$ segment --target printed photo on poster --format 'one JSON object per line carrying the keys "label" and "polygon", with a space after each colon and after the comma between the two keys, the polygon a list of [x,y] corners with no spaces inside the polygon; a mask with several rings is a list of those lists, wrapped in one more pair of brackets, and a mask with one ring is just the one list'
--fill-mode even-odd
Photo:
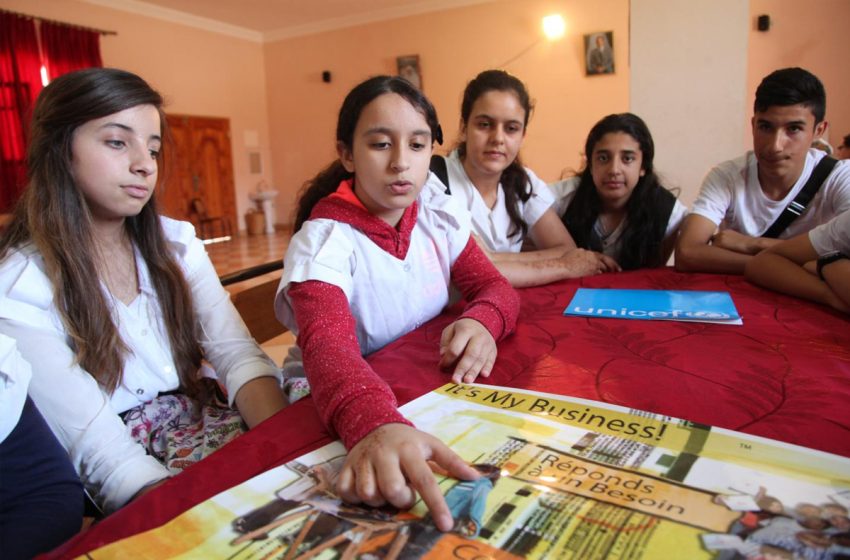
{"label": "printed photo on poster", "polygon": [[[440,532],[420,499],[410,511],[346,503],[335,493],[334,482],[346,460],[346,449],[337,441],[276,467],[211,498],[160,527],[104,546],[85,555],[92,560],[169,557],[250,560],[265,558],[423,560],[474,558],[548,560],[567,557],[652,559],[667,558],[750,560],[757,558],[837,559],[849,543],[850,459],[649,412],[642,412],[599,402],[503,387],[450,383],[404,405],[400,411],[419,428],[446,443],[481,474],[475,480],[458,480],[434,465],[435,479],[455,523],[450,531]],[[694,441],[701,442],[698,454],[693,453]]]}
{"label": "printed photo on poster", "polygon": [[613,32],[598,32],[585,35],[586,75],[610,74],[614,74]]}
{"label": "printed photo on poster", "polygon": [[422,81],[420,63],[418,55],[397,56],[397,70],[400,77],[404,78],[414,85],[417,89],[422,90]]}

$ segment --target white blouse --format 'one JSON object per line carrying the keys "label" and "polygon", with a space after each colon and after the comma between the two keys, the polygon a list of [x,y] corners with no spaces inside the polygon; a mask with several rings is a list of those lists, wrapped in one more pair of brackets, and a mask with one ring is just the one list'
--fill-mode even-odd
{"label": "white blouse", "polygon": [[[178,389],[179,381],[165,326],[158,312],[159,306],[146,264],[137,252],[140,294],[129,306],[115,299],[113,309],[121,337],[133,353],[126,358],[121,382],[113,394],[106,393],[92,376],[77,364],[71,344],[54,301],[53,287],[45,273],[43,260],[31,245],[11,253],[0,265],[0,332],[16,339],[21,354],[32,365],[33,375],[30,385],[30,395],[70,457],[85,486],[108,511],[118,509],[145,486],[169,476],[169,471],[133,440],[118,414],[153,399],[161,392]],[[196,238],[192,224],[161,218],[165,234],[183,271],[193,297],[201,346],[206,360],[210,362],[226,388],[231,405],[239,389],[252,379],[269,376],[281,379],[280,371],[253,340],[218,277],[201,241]]]}
{"label": "white blouse", "polygon": [[[497,192],[497,199],[492,209],[488,207],[477,189],[466,174],[457,151],[453,151],[446,159],[451,196],[456,199],[471,213],[473,232],[486,243],[489,249],[496,252],[520,252],[524,240],[519,234],[508,238],[508,233],[514,229],[506,207],[504,191],[500,183]],[[555,199],[548,186],[527,167],[531,195],[526,202],[519,201],[519,214],[528,225],[529,231],[552,205]],[[434,173],[429,176],[428,183],[446,190]]]}

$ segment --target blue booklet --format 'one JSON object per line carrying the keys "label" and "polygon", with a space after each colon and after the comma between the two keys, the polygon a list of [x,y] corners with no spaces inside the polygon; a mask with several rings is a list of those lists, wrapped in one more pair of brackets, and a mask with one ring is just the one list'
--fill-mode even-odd
{"label": "blue booklet", "polygon": [[579,288],[572,300],[564,311],[564,315],[601,318],[613,318],[647,320],[663,320],[733,324],[742,325],[742,320],[728,292],[609,289],[595,289]]}

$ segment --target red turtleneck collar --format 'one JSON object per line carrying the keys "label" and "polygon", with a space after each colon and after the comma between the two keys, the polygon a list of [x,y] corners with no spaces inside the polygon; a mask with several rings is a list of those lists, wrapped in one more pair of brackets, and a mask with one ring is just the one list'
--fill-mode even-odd
{"label": "red turtleneck collar", "polygon": [[329,219],[350,225],[359,230],[382,249],[399,259],[404,259],[409,248],[411,235],[418,215],[418,202],[414,201],[404,212],[396,228],[394,228],[369,212],[353,191],[353,178],[341,182],[337,190],[317,203],[310,214],[310,219]]}

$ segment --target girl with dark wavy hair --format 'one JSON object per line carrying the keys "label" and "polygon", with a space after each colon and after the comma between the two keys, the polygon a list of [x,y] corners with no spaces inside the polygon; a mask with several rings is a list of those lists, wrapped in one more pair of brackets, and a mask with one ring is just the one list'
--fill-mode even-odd
{"label": "girl with dark wavy hair", "polygon": [[[44,88],[35,104],[28,150],[28,185],[0,242],[0,332],[16,339],[21,354],[32,365],[31,396],[70,457],[90,495],[107,511],[114,510],[153,485],[220,446],[243,430],[242,423],[253,426],[285,406],[279,371],[249,335],[191,225],[157,215],[156,196],[168,132],[160,95],[138,76],[121,70],[96,68],[65,74]],[[211,363],[237,410],[211,405],[210,381],[201,371],[202,359]]]}
{"label": "girl with dark wavy hair", "polygon": [[[554,200],[548,186],[521,163],[519,153],[533,108],[527,89],[519,79],[502,70],[486,70],[475,77],[466,87],[461,106],[461,133],[458,148],[444,159],[449,190],[472,214],[474,232],[481,247],[499,270],[516,287],[531,286],[616,269],[615,263],[601,254],[578,249],[551,206]],[[436,183],[442,181],[435,172],[430,181]]]}
{"label": "girl with dark wavy hair", "polygon": [[453,520],[427,461],[434,461],[458,478],[477,479],[477,472],[435,437],[415,429],[398,410],[393,392],[363,358],[440,314],[449,302],[449,285],[457,286],[467,302],[461,316],[445,328],[434,350],[434,365],[450,371],[453,381],[467,383],[490,374],[497,356],[496,342],[513,331],[518,311],[518,295],[487,259],[471,237],[468,214],[440,188],[426,185],[433,141],[440,136],[436,110],[422,93],[401,77],[378,76],[360,83],[346,96],[339,113],[336,138],[338,159],[307,184],[299,200],[295,232],[286,252],[284,270],[275,304],[278,318],[297,335],[297,341],[284,362],[284,374],[289,378],[306,375],[318,412],[327,426],[338,434],[349,452],[336,482],[336,492],[347,501],[377,506],[387,502],[401,509],[413,506],[418,491],[440,529],[451,530]]}
{"label": "girl with dark wavy hair", "polygon": [[679,227],[688,209],[661,185],[653,167],[654,145],[651,135],[644,121],[632,113],[607,115],[590,130],[585,146],[587,163],[581,175],[550,185],[558,200],[556,208],[567,228],[579,247],[601,252],[611,257],[624,269],[663,266],[672,253]]}

